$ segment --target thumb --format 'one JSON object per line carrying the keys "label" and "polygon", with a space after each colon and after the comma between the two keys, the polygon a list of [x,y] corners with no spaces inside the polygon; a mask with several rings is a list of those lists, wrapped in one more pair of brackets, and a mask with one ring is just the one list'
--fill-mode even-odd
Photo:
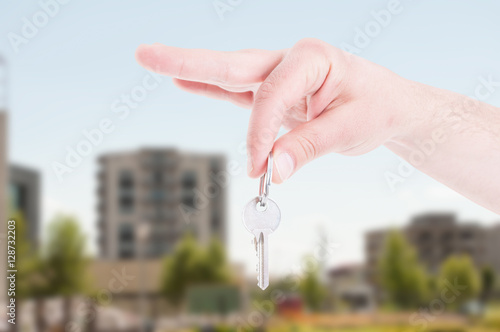
{"label": "thumb", "polygon": [[282,183],[303,166],[316,158],[334,151],[333,143],[338,137],[339,133],[332,124],[331,118],[334,112],[325,112],[318,117],[310,121],[300,125],[281,137],[275,142],[273,147],[274,163],[273,182],[278,183]]}

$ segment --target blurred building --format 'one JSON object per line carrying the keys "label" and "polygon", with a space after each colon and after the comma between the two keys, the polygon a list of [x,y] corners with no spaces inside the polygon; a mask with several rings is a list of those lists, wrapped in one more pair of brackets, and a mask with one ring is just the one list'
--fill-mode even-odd
{"label": "blurred building", "polygon": [[[140,310],[148,309],[148,315],[157,316],[161,313],[167,310],[166,304],[160,294],[160,285],[162,273],[162,264],[161,260],[155,259],[142,261],[130,260],[113,261],[105,260],[96,260],[92,262],[90,269],[90,273],[93,278],[95,288],[107,295],[106,302],[110,303],[99,303],[102,304],[113,304],[113,306],[129,312],[141,313]],[[145,299],[148,303],[140,303]]]}
{"label": "blurred building", "polygon": [[182,153],[174,149],[143,149],[135,152],[107,154],[100,158],[100,170],[98,175],[99,219],[100,236],[99,240],[100,254],[103,259],[129,259],[142,256],[150,258],[159,257],[171,252],[177,242],[186,232],[190,232],[202,243],[206,243],[214,236],[225,242],[226,226],[226,192],[229,179],[225,167],[225,157],[218,155],[206,155]]}
{"label": "blurred building", "polygon": [[[159,259],[148,259],[144,260],[93,260],[90,267],[90,272],[97,294],[98,305],[112,307],[121,312],[131,314],[137,316],[141,315],[156,318],[170,314],[177,311],[165,300],[165,298],[161,292],[161,285],[163,274],[163,262]],[[235,278],[230,285],[223,285],[231,288],[236,288],[239,297],[246,292],[245,288],[244,267],[238,264],[230,264],[231,273]],[[203,285],[205,290],[221,288],[222,285]],[[189,289],[191,293],[196,287]],[[119,324],[119,322],[115,322],[112,324]]]}
{"label": "blurred building", "polygon": [[359,312],[360,311],[368,311],[374,308],[375,300],[372,286],[368,282],[366,266],[362,264],[351,264],[341,266],[331,269],[328,273],[328,281],[329,289],[333,297],[335,310],[343,310]]}
{"label": "blurred building", "polygon": [[[475,222],[457,222],[455,215],[450,213],[426,213],[414,217],[409,225],[401,230],[407,239],[416,249],[419,259],[431,273],[437,273],[442,262],[451,255],[462,254],[468,254],[477,267],[488,265],[492,266],[495,270],[500,272],[500,261],[498,257],[500,238],[500,225],[493,227],[484,227]],[[368,232],[365,236],[365,252],[367,260],[368,278],[374,283],[377,271],[377,262],[383,251],[385,240],[391,230],[386,229]]]}
{"label": "blurred building", "polygon": [[10,207],[15,211],[20,211],[23,215],[30,242],[37,248],[40,220],[40,176],[38,171],[17,165],[9,165],[8,178],[9,185],[8,189]]}
{"label": "blurred building", "polygon": [[498,224],[490,228],[489,228],[486,234],[486,244],[487,250],[485,260],[496,270],[496,274],[500,276],[500,224]]}

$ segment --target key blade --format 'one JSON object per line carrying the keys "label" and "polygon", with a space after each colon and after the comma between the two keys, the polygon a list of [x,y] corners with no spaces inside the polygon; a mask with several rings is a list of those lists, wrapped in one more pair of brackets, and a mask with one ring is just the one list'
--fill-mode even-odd
{"label": "key blade", "polygon": [[268,271],[269,266],[268,261],[269,257],[268,252],[268,238],[266,232],[260,232],[260,235],[258,237],[257,250],[258,248],[258,286],[264,291],[269,285],[269,269]]}
{"label": "key blade", "polygon": [[269,265],[268,261],[269,257],[269,251],[268,236],[278,228],[281,218],[281,213],[279,208],[275,202],[272,199],[268,198],[265,206],[263,208],[260,204],[260,198],[258,196],[249,202],[248,202],[243,211],[242,220],[245,227],[248,231],[254,235],[254,240],[253,244],[256,251],[256,255],[258,256],[257,273],[258,286],[264,291],[269,285]]}

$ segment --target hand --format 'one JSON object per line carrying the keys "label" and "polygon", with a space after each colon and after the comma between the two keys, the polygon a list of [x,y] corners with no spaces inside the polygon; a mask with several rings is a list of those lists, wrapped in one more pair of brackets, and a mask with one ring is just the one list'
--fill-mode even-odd
{"label": "hand", "polygon": [[[173,77],[175,84],[186,91],[228,101],[240,106],[252,109],[247,137],[248,171],[250,176],[257,177],[264,173],[268,153],[273,149],[275,160],[273,182],[281,183],[311,160],[331,152],[352,155],[363,154],[383,144],[420,170],[491,210],[500,214],[500,111],[495,107],[458,94],[404,79],[384,68],[315,39],[303,39],[290,49],[276,51],[250,50],[227,52],[182,49],[158,44],[140,46],[135,54],[138,62],[147,69]],[[290,131],[275,141],[281,125]]]}
{"label": "hand", "polygon": [[[290,49],[276,51],[250,50],[227,52],[182,49],[158,44],[140,46],[136,53],[137,61],[147,69],[173,77],[176,85],[186,91],[218,99],[227,100],[239,106],[252,109],[247,139],[248,157],[248,174],[254,178],[264,173],[268,153],[273,149],[275,158],[274,182],[281,183],[308,162],[322,155],[333,152],[349,155],[358,155],[369,151],[384,143],[400,133],[404,124],[408,122],[408,116],[400,110],[409,109],[401,104],[406,101],[405,92],[406,81],[388,70],[315,39],[303,39]],[[290,131],[275,141],[281,125]]]}

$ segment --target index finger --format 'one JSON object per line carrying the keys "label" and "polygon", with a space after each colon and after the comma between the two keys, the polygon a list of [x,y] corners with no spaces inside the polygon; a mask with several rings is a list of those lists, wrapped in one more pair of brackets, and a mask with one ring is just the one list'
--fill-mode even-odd
{"label": "index finger", "polygon": [[167,46],[161,44],[143,45],[138,46],[135,54],[138,63],[147,69],[157,73],[185,80],[212,84],[245,85],[262,82],[278,64],[284,56],[284,51],[250,50],[227,52],[202,49],[189,49]]}

